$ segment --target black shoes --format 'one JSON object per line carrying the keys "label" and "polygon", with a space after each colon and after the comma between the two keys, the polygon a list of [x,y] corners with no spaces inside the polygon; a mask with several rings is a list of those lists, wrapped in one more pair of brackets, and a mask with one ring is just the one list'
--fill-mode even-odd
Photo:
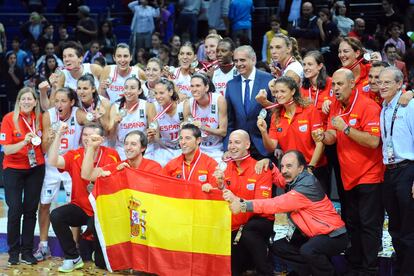
{"label": "black shoes", "polygon": [[17,254],[11,254],[13,255],[9,255],[9,257],[8,264],[11,265],[15,265],[19,264],[19,254],[15,255]]}
{"label": "black shoes", "polygon": [[25,264],[34,265],[38,263],[37,259],[33,256],[33,254],[29,253],[31,254],[25,253],[27,254],[22,254],[21,261],[21,262]]}

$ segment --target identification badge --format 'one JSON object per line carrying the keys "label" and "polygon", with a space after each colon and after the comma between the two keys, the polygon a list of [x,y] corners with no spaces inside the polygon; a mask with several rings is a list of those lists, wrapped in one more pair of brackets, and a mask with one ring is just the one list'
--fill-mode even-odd
{"label": "identification badge", "polygon": [[386,146],[386,150],[387,154],[388,163],[394,163],[395,161],[395,156],[394,152],[393,145],[392,141],[388,141]]}
{"label": "identification badge", "polygon": [[36,156],[34,148],[33,147],[28,150],[28,158],[30,167],[32,168],[36,166],[37,166]]}
{"label": "identification badge", "polygon": [[296,229],[296,227],[290,219],[286,220],[288,221],[288,227],[286,237],[287,241],[289,241],[290,242],[294,233]]}

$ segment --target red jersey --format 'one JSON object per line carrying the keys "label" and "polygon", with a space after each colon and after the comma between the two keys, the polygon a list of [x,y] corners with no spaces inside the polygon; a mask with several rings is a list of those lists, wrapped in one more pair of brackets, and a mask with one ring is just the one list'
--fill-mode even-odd
{"label": "red jersey", "polygon": [[[137,170],[140,170],[153,173],[159,174],[162,172],[162,168],[160,164],[155,161],[149,159],[143,158],[142,158],[141,162]],[[120,164],[124,162],[129,162],[126,160],[124,161],[120,161],[116,163],[110,164],[102,168],[105,170],[112,171],[116,170],[116,167]]]}
{"label": "red jersey", "polygon": [[[270,128],[269,129],[269,134],[270,138],[277,140],[282,150],[285,152],[289,150],[300,150],[304,155],[308,164],[311,161],[316,145],[312,137],[311,132],[317,129],[326,129],[320,113],[317,108],[312,105],[305,107],[297,106],[296,107],[294,116],[290,119],[286,116],[285,109],[282,107],[280,114],[279,122],[275,123],[275,114],[272,115]],[[322,166],[327,164],[326,157],[323,155],[316,166]]]}
{"label": "red jersey", "polygon": [[377,103],[381,108],[382,106],[383,100],[379,92],[375,92],[371,90],[369,84],[365,86],[364,86],[361,94],[371,99]]}
{"label": "red jersey", "polygon": [[[25,123],[20,114],[18,118],[18,123],[20,131],[17,130],[13,121],[14,112],[10,112],[4,116],[3,120],[1,124],[0,137],[0,145],[10,145],[18,143],[25,139],[26,134],[30,132],[29,127]],[[29,162],[28,155],[28,151],[33,148],[35,153],[37,165],[41,165],[45,163],[44,156],[42,150],[41,145],[35,146],[30,143],[24,146],[17,152],[13,154],[8,155],[4,155],[3,164],[3,169],[7,168],[22,169],[31,169]],[[35,114],[36,113],[32,112],[30,121],[26,121],[32,129],[34,129],[36,135],[40,137],[42,136],[42,117],[40,113],[39,118],[39,129],[35,128]]]}
{"label": "red jersey", "polygon": [[332,79],[331,77],[327,77],[326,81],[326,85],[324,89],[320,90],[321,89],[314,89],[312,86],[308,88],[301,87],[301,96],[306,99],[309,99],[316,108],[320,111],[321,111],[323,102],[326,100],[332,100],[332,98],[334,98],[333,92],[331,91],[332,83]]}
{"label": "red jersey", "polygon": [[[362,146],[340,131],[336,131],[337,141],[337,147],[338,157],[341,169],[341,176],[345,190],[350,190],[359,184],[373,184],[382,182],[383,178],[384,167],[382,161],[382,151],[380,146],[374,149]],[[360,131],[363,131],[375,136],[380,137],[380,107],[373,101],[367,97],[361,96],[360,92],[356,93],[355,89],[350,96],[350,105],[344,110],[339,100],[332,104],[330,111],[328,123],[328,129],[334,129],[332,125],[332,118],[340,115],[349,126]]]}
{"label": "red jersey", "polygon": [[355,80],[355,89],[358,89],[358,91],[363,91],[364,87],[369,84],[368,76],[371,66],[371,64],[370,63],[366,64],[361,63],[359,64],[360,68],[360,73],[359,77]]}
{"label": "red jersey", "polygon": [[[65,166],[61,171],[67,171],[70,175],[72,179],[72,192],[71,203],[79,207],[89,216],[93,216],[93,210],[88,198],[89,194],[87,190],[88,181],[81,178],[81,169],[84,156],[84,148],[82,147],[75,150],[71,150],[64,154]],[[97,159],[94,163],[94,167],[103,167],[109,164],[116,163],[120,161],[119,155],[116,150],[107,147],[101,146],[98,155]]]}
{"label": "red jersey", "polygon": [[[260,174],[256,174],[255,169],[254,170],[257,161],[251,157],[249,157],[242,161],[239,168],[234,160],[229,162],[225,172],[225,182],[226,188],[233,192],[236,196],[246,200],[271,198],[272,194],[272,173],[270,170],[264,171]],[[236,215],[232,215],[232,230],[237,230],[240,226],[245,224],[254,214],[252,213],[241,213]],[[260,215],[270,220],[274,220],[274,215]]]}
{"label": "red jersey", "polygon": [[202,154],[198,148],[191,163],[186,165],[184,155],[181,155],[173,159],[167,163],[163,170],[163,174],[169,176],[184,180],[197,182],[203,184],[210,183],[215,183],[215,178],[212,176],[217,166],[217,163],[214,159],[203,153]]}

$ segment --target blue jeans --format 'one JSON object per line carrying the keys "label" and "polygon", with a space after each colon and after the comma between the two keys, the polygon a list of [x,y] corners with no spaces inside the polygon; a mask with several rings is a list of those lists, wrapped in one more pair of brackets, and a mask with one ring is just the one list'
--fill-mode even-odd
{"label": "blue jeans", "polygon": [[[4,179],[5,197],[8,208],[7,233],[7,241],[9,249],[9,255],[17,255],[20,253],[27,254],[31,254],[33,250],[33,244],[34,232],[36,221],[36,215],[45,172],[45,165],[40,165],[30,169],[20,169],[6,168],[4,171]],[[23,214],[23,224],[22,233],[20,233],[21,225],[21,218]]]}

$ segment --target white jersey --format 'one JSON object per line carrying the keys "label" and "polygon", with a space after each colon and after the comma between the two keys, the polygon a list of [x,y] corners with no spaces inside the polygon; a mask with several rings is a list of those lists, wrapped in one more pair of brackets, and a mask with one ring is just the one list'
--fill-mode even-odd
{"label": "white jersey", "polygon": [[[50,203],[55,197],[57,192],[59,189],[61,181],[64,182],[64,186],[66,191],[67,201],[70,200],[71,190],[71,177],[68,172],[59,172],[57,168],[51,165],[47,162],[48,158],[47,153],[45,157],[46,160],[45,175],[42,188],[41,197],[41,203],[46,204]],[[62,135],[60,142],[59,155],[63,155],[70,150],[77,149],[79,146],[81,136],[82,128],[83,128],[78,122],[76,118],[77,107],[73,107],[72,112],[70,116],[66,122],[68,124],[68,128],[67,132]],[[55,125],[59,124],[58,116],[55,108],[50,108],[48,111],[50,119],[50,127],[54,127]]]}
{"label": "white jersey", "polygon": [[[158,143],[150,144],[147,149],[145,153],[145,158],[151,159],[156,161],[162,165],[160,166],[165,166],[169,161],[181,154],[181,150],[179,146],[179,137],[180,125],[184,120],[183,109],[184,105],[182,101],[177,106],[175,114],[172,116],[166,113],[159,117],[157,121],[159,127],[160,139]],[[155,107],[158,115],[164,108],[156,102]]]}
{"label": "white jersey", "polygon": [[111,104],[123,96],[124,89],[124,85],[127,78],[134,77],[139,78],[139,74],[138,69],[136,66],[131,66],[127,75],[123,77],[119,74],[117,69],[117,65],[109,65],[110,67],[110,71],[108,79],[110,80],[110,84],[106,91],[109,97]]}
{"label": "white jersey", "polygon": [[[75,92],[77,89],[77,84],[78,80],[73,77],[67,69],[63,69],[62,72],[64,74],[65,78],[64,87],[70,88],[74,90]],[[91,71],[91,64],[87,63],[80,65],[83,67],[82,76],[88,73],[92,74],[93,75]],[[94,75],[94,81],[96,89],[98,89],[99,85],[99,81]]]}
{"label": "white jersey", "polygon": [[179,92],[185,95],[190,98],[192,98],[192,95],[190,87],[191,83],[191,75],[183,75],[179,66],[178,68],[174,68],[174,70],[172,73],[174,76],[173,82],[177,87]]}
{"label": "white jersey", "polygon": [[235,67],[233,67],[229,72],[225,73],[219,68],[215,70],[213,74],[212,81],[215,87],[216,92],[221,94],[221,95],[225,96],[226,86],[227,88],[227,82],[231,80],[237,75],[237,71]]}
{"label": "white jersey", "polygon": [[141,85],[142,89],[147,101],[151,103],[156,103],[155,95],[153,89],[151,89],[148,87],[148,83],[146,80],[145,82],[141,82]]}
{"label": "white jersey", "polygon": [[[210,93],[210,104],[208,107],[202,108],[196,104],[195,100],[192,97],[189,101],[190,107],[193,113],[195,108],[195,118],[201,121],[202,126],[209,127],[215,129],[219,128],[219,118],[218,99],[221,95],[217,93]],[[200,147],[201,151],[205,153],[214,159],[219,160],[223,154],[223,137],[216,135],[210,134],[204,131],[204,133]]]}
{"label": "white jersey", "polygon": [[304,76],[304,72],[303,67],[301,63],[297,61],[293,61],[284,69],[283,74],[284,76],[288,71],[292,71],[297,74],[300,78],[301,83],[302,83]]}
{"label": "white jersey", "polygon": [[[116,143],[115,147],[118,153],[121,158],[121,160],[125,160],[126,158],[124,151],[124,139],[126,135],[130,132],[135,130],[139,130],[145,133],[148,125],[147,119],[146,108],[147,101],[139,99],[139,103],[136,109],[131,113],[127,113],[126,117],[123,117],[117,128],[117,136]],[[119,109],[119,104],[115,103],[118,109]]]}

